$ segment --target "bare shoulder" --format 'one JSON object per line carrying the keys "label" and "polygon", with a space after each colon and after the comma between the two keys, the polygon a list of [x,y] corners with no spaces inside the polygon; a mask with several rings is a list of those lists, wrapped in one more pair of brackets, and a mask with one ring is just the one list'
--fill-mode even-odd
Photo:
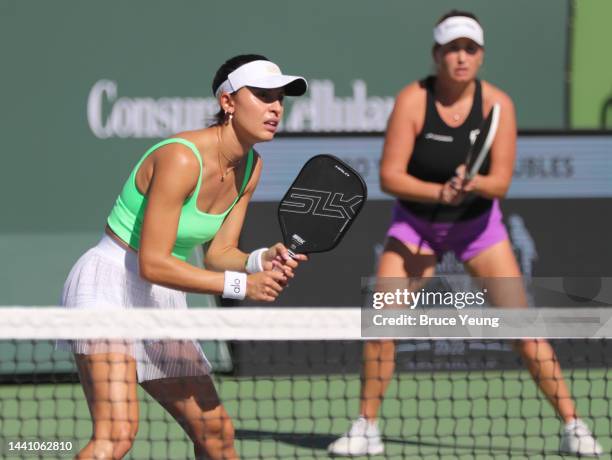
{"label": "bare shoulder", "polygon": [[402,130],[407,126],[412,126],[411,132],[417,133],[421,131],[424,121],[424,115],[426,106],[427,92],[421,81],[416,81],[406,86],[398,93],[389,123],[388,132],[395,127]]}
{"label": "bare shoulder", "polygon": [[494,104],[498,103],[503,112],[509,111],[514,112],[514,104],[510,96],[504,91],[488,82],[482,80],[483,108],[485,113],[488,113]]}
{"label": "bare shoulder", "polygon": [[[154,162],[154,171],[155,175],[172,175],[176,183],[183,183],[187,188],[191,188],[195,185],[200,174],[200,163],[192,150],[187,146],[178,142],[174,142],[165,145],[156,150],[152,155]],[[183,136],[174,136],[178,138]]]}
{"label": "bare shoulder", "polygon": [[[189,142],[194,145],[203,161],[205,152],[215,140],[214,134],[211,128],[205,128],[196,130],[179,132],[171,136],[169,139],[181,139]],[[163,147],[163,149],[168,148],[167,150],[158,149],[164,157],[166,152],[172,152],[168,157],[173,157],[175,161],[168,160],[184,166],[190,166],[199,169],[199,162],[195,153],[190,147],[179,142],[173,142]]]}
{"label": "bare shoulder", "polygon": [[396,106],[400,106],[413,109],[420,107],[424,107],[426,102],[426,90],[421,81],[415,81],[406,86],[397,94],[396,101]]}

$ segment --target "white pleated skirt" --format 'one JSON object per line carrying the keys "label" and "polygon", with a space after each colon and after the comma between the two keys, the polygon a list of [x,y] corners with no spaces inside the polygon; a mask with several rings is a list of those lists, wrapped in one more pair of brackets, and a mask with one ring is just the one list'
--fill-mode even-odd
{"label": "white pleated skirt", "polygon": [[[62,292],[61,304],[67,308],[96,309],[108,309],[109,314],[121,314],[121,309],[130,309],[136,307],[171,309],[187,309],[186,293],[147,282],[139,276],[137,254],[122,247],[109,236],[105,234],[97,245],[86,252],[75,264],[69,274]],[[197,341],[190,340],[69,340],[57,341],[56,349],[81,354],[120,353],[133,357],[136,361],[139,382],[157,379],[200,376],[210,374],[211,366]]]}

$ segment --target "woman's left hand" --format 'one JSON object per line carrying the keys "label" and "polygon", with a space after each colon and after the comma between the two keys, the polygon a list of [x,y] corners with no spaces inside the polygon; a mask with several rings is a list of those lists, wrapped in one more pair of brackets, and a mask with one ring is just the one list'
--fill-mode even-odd
{"label": "woman's left hand", "polygon": [[457,167],[455,171],[455,175],[451,181],[453,187],[459,190],[464,193],[475,192],[473,191],[477,190],[479,179],[479,175],[476,175],[470,179],[466,179],[466,167],[463,163]]}
{"label": "woman's left hand", "polygon": [[272,246],[262,254],[262,262],[264,270],[278,270],[283,272],[287,278],[294,278],[294,271],[298,266],[300,262],[308,261],[308,257],[304,254],[297,254],[292,258],[289,254],[288,249],[281,243],[277,243]]}

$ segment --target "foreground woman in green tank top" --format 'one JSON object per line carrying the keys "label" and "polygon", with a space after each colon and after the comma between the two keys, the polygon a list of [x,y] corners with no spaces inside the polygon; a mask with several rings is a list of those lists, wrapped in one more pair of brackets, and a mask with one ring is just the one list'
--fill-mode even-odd
{"label": "foreground woman in green tank top", "polygon": [[[117,298],[136,296],[135,305],[127,304],[121,306],[151,306],[155,308],[183,308],[184,292],[214,294],[229,298],[274,301],[306,256],[298,254],[293,260],[281,243],[246,254],[237,248],[248,204],[260,177],[263,161],[251,147],[256,143],[272,140],[282,117],[284,95],[299,96],[306,92],[306,81],[301,77],[283,75],[276,65],[259,55],[241,55],[229,60],[217,71],[212,87],[221,107],[214,124],[208,128],[176,134],[150,148],[136,165],[125,184],[109,216],[102,242],[83,256],[75,265],[64,288],[63,303],[67,308],[103,308],[107,291],[124,289]],[[122,459],[130,449],[136,435],[139,415],[136,388],[138,383],[178,420],[193,443],[196,458],[229,459],[238,458],[234,446],[232,422],[220,402],[208,372],[211,367],[197,344],[187,343],[191,354],[182,361],[194,360],[185,370],[177,371],[181,362],[169,370],[166,362],[155,362],[154,352],[118,352],[121,348],[105,347],[74,341],[70,344],[75,355],[79,374],[92,416],[93,436],[76,458],[83,459]],[[126,275],[125,288],[121,279],[112,285],[90,288],[100,271],[100,264],[110,263],[118,253],[120,262],[133,258],[136,269]],[[210,242],[203,269],[186,263],[193,248],[205,242]],[[133,283],[139,284],[136,294],[128,292]],[[147,359],[147,368],[140,360]],[[144,351],[148,345],[139,344]]]}

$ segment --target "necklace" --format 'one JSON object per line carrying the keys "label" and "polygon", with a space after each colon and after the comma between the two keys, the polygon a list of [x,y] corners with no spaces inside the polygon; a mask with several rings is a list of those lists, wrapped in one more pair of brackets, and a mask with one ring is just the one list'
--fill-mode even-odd
{"label": "necklace", "polygon": [[[219,150],[218,151],[218,161],[219,167],[221,174],[220,178],[221,182],[223,182],[226,176],[233,170],[240,165],[242,159],[235,161],[233,161],[228,158]],[[223,171],[222,165],[221,163],[220,156],[223,156],[228,162],[228,163],[232,165],[227,167],[226,171]]]}
{"label": "necklace", "polygon": [[457,107],[450,108],[446,108],[440,103],[436,101],[436,109],[441,116],[443,113],[445,117],[450,117],[453,123],[457,123],[465,116],[460,112],[462,112],[461,108]]}
{"label": "necklace", "polygon": [[[220,128],[217,132],[217,135],[219,147],[217,153],[219,169],[221,174],[220,178],[221,182],[224,182],[225,177],[233,170],[241,164],[242,158],[238,160],[233,160],[229,158],[221,152],[221,135]],[[224,172],[220,158],[222,155],[229,165],[226,170]]]}

